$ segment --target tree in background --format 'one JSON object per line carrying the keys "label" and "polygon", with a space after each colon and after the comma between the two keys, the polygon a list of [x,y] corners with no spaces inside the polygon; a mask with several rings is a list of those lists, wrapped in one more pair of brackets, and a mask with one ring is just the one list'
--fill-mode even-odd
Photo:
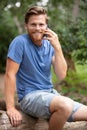
{"label": "tree in background", "polygon": [[68,68],[75,70],[75,66],[74,62],[76,61],[77,62],[82,63],[84,64],[87,60],[86,60],[87,55],[86,51],[87,45],[87,40],[86,42],[87,36],[87,0],[63,0],[65,1],[57,0],[49,0],[48,5],[49,15],[51,16],[50,19],[50,24],[49,26],[56,31],[59,36],[60,41],[62,45],[63,51],[66,58],[68,64]]}

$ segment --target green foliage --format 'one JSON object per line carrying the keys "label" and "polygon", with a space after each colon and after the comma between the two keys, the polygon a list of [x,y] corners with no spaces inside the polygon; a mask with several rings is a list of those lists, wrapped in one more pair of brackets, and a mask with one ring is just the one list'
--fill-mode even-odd
{"label": "green foliage", "polygon": [[53,5],[55,8],[55,6],[58,7],[60,3],[61,6],[61,4],[66,7],[71,5],[72,2],[72,5],[74,1],[73,0],[69,1],[71,0],[61,0],[63,1],[59,0],[49,0],[49,4]]}
{"label": "green foliage", "polygon": [[[83,102],[83,103],[87,104],[87,100],[85,100],[86,98],[84,97],[87,97],[87,65],[83,65],[75,64],[76,66],[76,72],[70,71],[68,73],[65,79],[61,82],[60,82],[54,73],[53,68],[52,69],[52,76],[54,87],[62,94],[71,98],[77,101]],[[55,86],[56,84],[57,86],[56,88]]]}
{"label": "green foliage", "polygon": [[17,29],[17,27],[16,27],[14,22],[12,18],[11,19],[11,15],[9,11],[6,11],[5,13],[4,11],[0,17],[1,18],[0,21],[0,61],[1,59],[0,66],[0,72],[4,72],[5,68],[6,57],[8,48],[9,45],[14,36],[16,36],[18,34]]}
{"label": "green foliage", "polygon": [[75,23],[70,24],[66,30],[65,31],[61,31],[60,29],[60,39],[64,53],[66,56],[70,56],[69,55],[73,57],[74,57],[75,60],[80,62],[82,63],[86,62],[87,52],[86,54],[87,42],[86,43],[87,35],[87,21],[85,20],[80,20]]}
{"label": "green foliage", "polygon": [[76,19],[76,21],[74,21],[73,11],[74,5],[75,0],[73,1],[74,0],[69,1],[69,0],[60,1],[53,0],[49,0],[48,10],[51,17],[50,16],[49,27],[53,30],[58,34],[60,42],[62,46],[64,54],[66,57],[70,57],[72,60],[72,58],[77,61],[84,64],[86,62],[87,52],[86,54],[87,42],[86,43],[87,36],[87,6],[87,2],[81,0],[79,4],[79,13]]}
{"label": "green foliage", "polygon": [[87,45],[87,20],[80,20],[80,21],[77,26],[78,30],[77,33],[77,37],[79,45],[77,49],[75,50],[77,51],[73,51],[73,55],[75,59],[77,62],[82,64],[87,63],[87,59],[86,61],[87,57],[87,52],[86,54]]}
{"label": "green foliage", "polygon": [[72,72],[69,71],[67,76],[62,85],[62,90],[61,90],[64,95],[66,95],[71,94],[69,96],[74,99],[77,98],[73,96],[76,94],[77,96],[80,95],[87,96],[87,90],[86,92],[87,88],[87,66],[85,65],[80,65],[76,64],[76,72],[78,73]]}

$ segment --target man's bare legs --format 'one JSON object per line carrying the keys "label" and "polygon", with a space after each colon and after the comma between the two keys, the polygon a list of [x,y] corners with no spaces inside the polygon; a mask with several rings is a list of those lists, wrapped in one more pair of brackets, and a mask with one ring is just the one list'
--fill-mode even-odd
{"label": "man's bare legs", "polygon": [[72,100],[66,97],[62,96],[58,96],[54,97],[50,105],[50,112],[52,113],[49,123],[49,130],[62,130],[63,127],[65,123],[69,117],[73,109],[74,105]]}
{"label": "man's bare legs", "polygon": [[75,121],[87,121],[87,106],[84,105],[78,109],[73,115],[74,122]]}

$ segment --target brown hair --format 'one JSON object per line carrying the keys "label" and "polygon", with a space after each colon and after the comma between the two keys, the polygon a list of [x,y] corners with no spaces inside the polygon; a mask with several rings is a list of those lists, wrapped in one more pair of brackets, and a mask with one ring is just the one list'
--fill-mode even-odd
{"label": "brown hair", "polygon": [[28,10],[25,15],[25,23],[27,24],[29,20],[30,16],[35,15],[41,15],[42,14],[46,16],[46,21],[48,24],[48,18],[46,10],[42,7],[38,6],[34,6],[29,9]]}

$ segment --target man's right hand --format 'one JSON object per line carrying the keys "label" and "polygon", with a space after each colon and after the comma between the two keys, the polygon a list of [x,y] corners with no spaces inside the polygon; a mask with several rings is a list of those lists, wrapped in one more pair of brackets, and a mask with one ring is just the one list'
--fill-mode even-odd
{"label": "man's right hand", "polygon": [[13,124],[11,125],[15,127],[21,124],[22,122],[22,115],[21,114],[17,109],[13,108],[9,108],[7,111],[7,115],[9,116],[11,124]]}

